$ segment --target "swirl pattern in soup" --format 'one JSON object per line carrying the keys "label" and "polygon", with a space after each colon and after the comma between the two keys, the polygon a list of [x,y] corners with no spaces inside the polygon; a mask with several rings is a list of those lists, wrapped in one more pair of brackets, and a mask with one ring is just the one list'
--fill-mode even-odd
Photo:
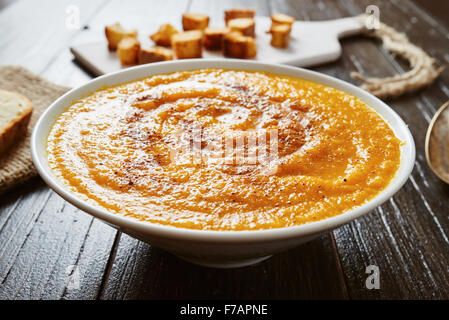
{"label": "swirl pattern in soup", "polygon": [[158,75],[99,90],[73,103],[57,120],[48,137],[48,159],[53,171],[79,197],[111,212],[141,220],[179,227],[207,230],[253,230],[293,226],[334,216],[352,209],[370,200],[388,185],[399,167],[401,143],[388,125],[375,111],[354,96],[327,86],[301,79],[262,72],[213,69],[205,69]]}

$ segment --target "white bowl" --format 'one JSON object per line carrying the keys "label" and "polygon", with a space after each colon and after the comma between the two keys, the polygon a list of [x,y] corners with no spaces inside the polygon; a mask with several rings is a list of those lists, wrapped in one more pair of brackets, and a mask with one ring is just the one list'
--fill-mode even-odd
{"label": "white bowl", "polygon": [[[46,183],[63,198],[80,209],[136,238],[173,253],[191,262],[206,266],[219,267],[237,267],[249,265],[263,260],[275,253],[297,246],[366,214],[392,197],[404,184],[412,171],[415,158],[415,145],[408,127],[394,111],[379,99],[355,86],[332,77],[300,68],[239,60],[216,60],[196,59],[152,64],[135,67],[98,77],[79,87],[71,90],[54,102],[39,119],[33,131],[31,142],[32,157],[37,170]],[[65,111],[71,102],[102,87],[114,85],[157,74],[185,70],[199,69],[202,68],[222,68],[265,71],[302,78],[324,84],[346,92],[358,97],[377,111],[390,126],[398,138],[402,141],[400,166],[397,173],[389,185],[372,200],[354,209],[333,217],[292,227],[257,231],[207,231],[186,229],[160,225],[121,216],[91,205],[81,200],[57,179],[48,165],[46,147],[48,134],[58,116]]]}

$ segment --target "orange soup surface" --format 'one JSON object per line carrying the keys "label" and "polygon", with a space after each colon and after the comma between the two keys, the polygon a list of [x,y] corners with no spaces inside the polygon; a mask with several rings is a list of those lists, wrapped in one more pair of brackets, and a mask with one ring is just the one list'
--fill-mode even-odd
{"label": "orange soup surface", "polygon": [[61,181],[80,198],[110,212],[148,222],[185,228],[207,230],[254,230],[294,226],[338,215],[365,203],[387,187],[399,167],[401,142],[386,122],[364,102],[349,94],[321,84],[301,79],[263,72],[214,69],[204,69],[158,75],[99,90],[71,104],[57,120],[49,135],[47,149],[50,166]]}

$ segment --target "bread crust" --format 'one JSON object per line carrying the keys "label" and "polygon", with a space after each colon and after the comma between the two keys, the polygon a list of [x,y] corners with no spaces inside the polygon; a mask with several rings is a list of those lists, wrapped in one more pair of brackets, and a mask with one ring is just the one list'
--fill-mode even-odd
{"label": "bread crust", "polygon": [[157,45],[162,46],[167,46],[167,47],[171,45],[171,39],[172,35],[179,33],[179,30],[178,30],[170,24],[166,23],[167,24],[162,24],[159,28],[157,32],[153,33],[150,37],[150,39],[154,41]]}
{"label": "bread crust", "polygon": [[204,30],[204,40],[203,38],[204,47],[209,50],[221,50],[223,46],[223,40],[225,35],[229,32],[229,28],[219,28],[209,27]]}
{"label": "bread crust", "polygon": [[230,20],[240,18],[250,18],[254,19],[255,15],[255,11],[254,9],[242,8],[232,8],[234,9],[225,10],[225,25],[227,25]]}
{"label": "bread crust", "polygon": [[126,66],[127,65],[133,65],[137,64],[138,56],[140,48],[140,43],[136,38],[130,37],[126,37],[122,39],[118,45],[117,53],[122,65]]}
{"label": "bread crust", "polygon": [[207,15],[198,13],[186,13],[182,15],[182,23],[183,29],[184,31],[195,30],[203,30],[208,27],[210,18]]}
{"label": "bread crust", "polygon": [[254,38],[242,35],[240,32],[233,31],[225,35],[223,43],[223,51],[225,56],[233,58],[245,59],[249,59],[254,58],[257,54],[256,44],[255,43]]}
{"label": "bread crust", "polygon": [[287,48],[289,44],[291,28],[291,26],[286,24],[282,24],[278,25],[273,25],[270,30],[271,36],[272,34],[271,42],[270,42],[273,47],[283,48]]}
{"label": "bread crust", "polygon": [[16,143],[18,139],[25,136],[27,132],[27,128],[33,111],[33,106],[30,100],[26,97],[17,93],[3,90],[0,90],[0,96],[12,99],[20,100],[24,106],[24,108],[21,112],[15,119],[11,119],[9,123],[5,128],[1,129],[0,136],[0,156],[7,152],[10,148],[10,147]]}
{"label": "bread crust", "polygon": [[292,26],[295,21],[295,18],[291,16],[285,14],[279,13],[275,13],[270,16],[272,23],[273,27],[275,25],[286,24],[290,26]]}
{"label": "bread crust", "polygon": [[202,31],[198,30],[190,30],[192,31],[187,31],[176,34],[172,36],[172,47],[174,51],[177,58],[179,59],[198,58],[202,58]]}
{"label": "bread crust", "polygon": [[238,19],[233,19],[228,22],[228,26],[231,31],[236,31],[241,32],[244,36],[255,37],[255,23],[254,19],[248,18],[236,18]]}
{"label": "bread crust", "polygon": [[157,46],[152,48],[146,49],[142,48],[139,50],[138,63],[140,64],[144,64],[164,61],[173,60],[173,52],[172,50],[165,47]]}
{"label": "bread crust", "polygon": [[111,51],[116,51],[118,46],[118,45],[123,38],[128,37],[132,37],[137,38],[137,30],[134,29],[130,30],[126,30],[122,27],[120,23],[116,23],[105,27],[105,33],[108,43],[108,49]]}

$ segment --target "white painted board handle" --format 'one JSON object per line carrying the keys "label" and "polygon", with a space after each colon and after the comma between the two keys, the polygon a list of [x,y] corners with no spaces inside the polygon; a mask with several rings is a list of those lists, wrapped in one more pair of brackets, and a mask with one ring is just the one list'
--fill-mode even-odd
{"label": "white painted board handle", "polygon": [[348,36],[358,34],[366,30],[366,27],[363,19],[364,15],[360,15],[362,16],[351,17],[333,20],[326,21],[326,24],[328,24],[327,29],[332,30],[336,34],[338,38],[342,38]]}

